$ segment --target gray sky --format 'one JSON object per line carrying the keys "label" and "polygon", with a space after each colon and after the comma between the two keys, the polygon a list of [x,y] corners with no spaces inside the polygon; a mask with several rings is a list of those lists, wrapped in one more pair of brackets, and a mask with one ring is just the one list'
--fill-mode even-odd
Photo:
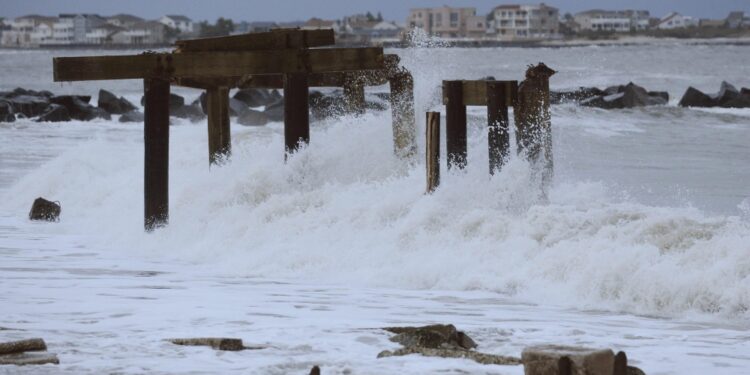
{"label": "gray sky", "polygon": [[[330,18],[338,18],[350,14],[368,11],[375,13],[380,10],[385,18],[404,22],[409,8],[415,7],[448,5],[453,6],[469,6],[476,7],[479,14],[485,14],[495,6],[506,3],[535,3],[539,0],[414,0],[410,1],[396,0],[117,0],[0,0],[0,17],[10,18],[28,14],[54,15],[67,12],[77,13],[81,12],[105,14],[128,13],[147,18],[156,18],[164,14],[183,14],[195,20],[214,20],[219,17],[231,18],[236,21],[258,21],[269,20],[280,21],[303,20],[313,17]],[[562,13],[569,12],[573,13],[584,10],[596,8],[605,9],[645,9],[651,11],[652,16],[660,17],[671,11],[676,11],[699,18],[724,18],[732,10],[742,10],[750,14],[750,0],[544,0],[547,4],[560,8]]]}

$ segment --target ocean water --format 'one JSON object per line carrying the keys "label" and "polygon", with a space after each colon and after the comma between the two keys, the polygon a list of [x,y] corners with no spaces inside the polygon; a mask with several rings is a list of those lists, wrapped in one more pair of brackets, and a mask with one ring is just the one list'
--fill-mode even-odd
{"label": "ocean water", "polygon": [[[610,47],[393,50],[414,74],[420,152],[423,148],[424,111],[441,110],[439,87],[442,79],[471,79],[491,75],[499,79],[521,79],[526,65],[542,61],[558,71],[550,82],[553,89],[633,83],[671,94],[669,106],[609,111],[567,105],[553,106],[555,177],[548,201],[539,201],[536,182],[525,161],[514,156],[499,174],[488,177],[485,120],[482,108],[470,108],[469,167],[461,173],[443,172],[442,185],[433,195],[425,195],[423,153],[413,165],[393,157],[389,111],[313,123],[310,145],[284,164],[282,123],[253,128],[232,124],[233,156],[221,167],[208,168],[206,124],[173,119],[170,144],[170,226],[149,234],[143,233],[143,126],[106,121],[43,124],[22,120],[0,127],[0,338],[44,337],[63,363],[31,371],[70,373],[303,373],[316,363],[327,373],[523,373],[520,367],[482,366],[466,361],[409,357],[376,360],[377,352],[395,347],[378,327],[402,324],[453,323],[477,339],[481,351],[518,356],[524,346],[541,343],[579,344],[624,350],[648,374],[714,373],[746,374],[750,366],[750,109],[684,109],[675,105],[689,85],[711,93],[724,79],[740,87],[750,87],[749,46],[668,44]],[[0,90],[21,87],[90,95],[105,87],[138,103],[143,83],[135,81],[52,84],[51,57],[100,53],[99,51],[0,51]],[[269,348],[236,354],[170,346],[162,339],[181,336],[235,336]],[[54,224],[30,223],[24,218],[37,195],[62,202],[62,222]],[[174,89],[191,102],[199,91]]]}

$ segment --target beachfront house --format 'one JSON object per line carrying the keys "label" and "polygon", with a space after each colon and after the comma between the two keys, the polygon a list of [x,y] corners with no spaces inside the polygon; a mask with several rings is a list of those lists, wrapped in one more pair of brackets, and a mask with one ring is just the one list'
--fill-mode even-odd
{"label": "beachfront house", "polygon": [[314,17],[305,22],[301,27],[301,29],[309,30],[324,29],[333,29],[337,33],[341,31],[342,22],[335,20],[326,20]]}
{"label": "beachfront house", "polygon": [[28,15],[16,18],[10,21],[6,21],[6,29],[2,34],[2,39],[0,39],[0,44],[7,47],[28,47],[37,45],[42,41],[46,41],[51,39],[53,26],[58,18],[36,15]]}
{"label": "beachfront house", "polygon": [[622,10],[616,11],[595,9],[578,13],[574,15],[574,22],[579,26],[579,31],[610,32],[621,33],[634,31],[647,30],[650,26],[650,15],[649,11],[643,10]]}
{"label": "beachfront house", "polygon": [[[476,8],[471,7],[455,8],[444,6],[435,8],[412,8],[406,21],[407,29],[413,29],[418,28],[424,30],[427,34],[445,38],[468,38],[470,31],[474,33],[477,25],[476,12]],[[470,23],[474,26],[469,27]]]}
{"label": "beachfront house", "polygon": [[[96,14],[59,14],[59,22],[68,25],[72,25],[72,43],[79,44],[87,43],[86,36],[92,29],[106,23],[106,20],[102,17]],[[66,32],[65,37],[70,37]]]}
{"label": "beachfront house", "polygon": [[113,43],[113,35],[126,29],[123,27],[112,25],[114,24],[105,23],[91,29],[86,35],[86,44],[104,45]]}
{"label": "beachfront house", "polygon": [[661,18],[659,22],[656,27],[659,29],[666,30],[683,28],[695,26],[698,26],[699,22],[692,17],[688,16],[684,16],[676,12],[672,12]]}
{"label": "beachfront house", "polygon": [[179,30],[180,34],[193,34],[195,30],[195,26],[193,21],[189,18],[185,16],[181,15],[165,15],[159,19],[158,23],[159,22],[166,26],[176,30]]}
{"label": "beachfront house", "polygon": [[106,23],[123,28],[129,28],[135,25],[144,21],[144,19],[133,15],[127,14],[115,14],[117,15],[110,16],[105,18]]}
{"label": "beachfront house", "polygon": [[116,32],[110,36],[111,43],[116,44],[141,45],[160,45],[166,43],[166,30],[167,26],[159,21],[143,21],[132,26],[128,29],[124,29]]}
{"label": "beachfront house", "polygon": [[534,5],[502,5],[494,8],[488,17],[491,21],[489,31],[497,40],[510,40],[549,39],[559,37],[559,10],[543,3]]}

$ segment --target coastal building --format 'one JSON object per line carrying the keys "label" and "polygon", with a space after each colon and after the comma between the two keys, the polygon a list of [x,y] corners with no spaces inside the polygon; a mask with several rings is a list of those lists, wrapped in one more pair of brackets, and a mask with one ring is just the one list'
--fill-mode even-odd
{"label": "coastal building", "polygon": [[316,17],[310,19],[303,24],[301,28],[309,30],[322,29],[332,29],[338,33],[341,29],[341,25],[342,27],[341,21],[335,20],[324,20]]}
{"label": "coastal building", "polygon": [[547,39],[559,37],[559,10],[543,3],[535,5],[502,5],[493,9],[490,15],[491,23],[489,31],[496,39],[503,40],[530,39]]}
{"label": "coastal building", "polygon": [[157,20],[162,24],[173,29],[179,30],[180,34],[193,34],[195,30],[195,26],[193,21],[189,18],[185,16],[181,15],[166,15]]}
{"label": "coastal building", "polygon": [[692,17],[688,16],[684,16],[676,12],[672,12],[661,18],[659,22],[656,27],[663,30],[676,29],[689,27],[694,26],[698,26],[699,22]]}
{"label": "coastal building", "polygon": [[116,32],[110,36],[111,42],[115,44],[144,45],[157,45],[164,44],[166,40],[165,37],[167,26],[159,21],[144,21],[134,25],[127,29]]}
{"label": "coastal building", "polygon": [[[408,29],[420,28],[430,35],[446,38],[464,38],[469,37],[470,33],[476,33],[479,22],[477,22],[476,9],[472,7],[454,8],[445,6],[436,8],[411,8],[406,24]],[[487,28],[483,17],[481,17],[482,29]]]}
{"label": "coastal building", "polygon": [[274,22],[265,21],[251,22],[241,21],[243,22],[236,23],[234,31],[232,33],[233,35],[250,33],[259,32],[267,32],[273,29],[279,28],[278,24]]}
{"label": "coastal building", "polygon": [[726,27],[731,28],[737,28],[750,27],[750,17],[746,17],[744,11],[734,11],[730,13],[726,19]]}
{"label": "coastal building", "polygon": [[[40,41],[48,39],[51,35],[53,26],[58,18],[36,15],[28,15],[16,18],[6,23],[6,29],[3,33],[0,41],[3,46],[10,47],[26,47],[38,45]],[[37,30],[38,27],[42,30]]]}
{"label": "coastal building", "polygon": [[615,11],[594,9],[575,14],[574,21],[578,26],[580,31],[609,32],[627,32],[645,30],[650,27],[650,15],[649,11],[643,10],[625,10]]}
{"label": "coastal building", "polygon": [[118,14],[113,16],[105,17],[106,23],[116,26],[124,28],[128,28],[136,24],[140,23],[144,21],[144,19],[133,15],[127,14]]}
{"label": "coastal building", "polygon": [[126,30],[125,28],[108,23],[104,23],[91,29],[86,35],[86,44],[104,45],[113,43],[113,35],[119,32]]}
{"label": "coastal building", "polygon": [[[86,34],[94,28],[106,23],[106,20],[102,17],[96,14],[60,14],[58,20],[61,24],[67,25],[68,28],[72,27],[72,43],[78,44],[82,44],[86,43]],[[65,37],[69,37],[69,34],[65,33]]]}

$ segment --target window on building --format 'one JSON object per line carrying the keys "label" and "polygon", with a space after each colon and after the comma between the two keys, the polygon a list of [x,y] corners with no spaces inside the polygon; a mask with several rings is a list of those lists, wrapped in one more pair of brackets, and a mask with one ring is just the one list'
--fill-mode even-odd
{"label": "window on building", "polygon": [[437,13],[435,16],[435,22],[436,26],[441,27],[442,25],[442,13]]}
{"label": "window on building", "polygon": [[457,27],[458,25],[459,16],[458,13],[453,12],[451,13],[450,14],[450,26],[453,27]]}

